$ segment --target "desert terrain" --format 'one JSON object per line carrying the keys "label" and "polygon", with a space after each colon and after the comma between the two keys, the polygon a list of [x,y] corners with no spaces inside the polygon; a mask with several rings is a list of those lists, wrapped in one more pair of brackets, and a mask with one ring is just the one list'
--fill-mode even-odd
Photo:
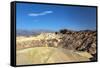
{"label": "desert terrain", "polygon": [[17,62],[16,60],[17,65],[34,64],[39,64],[54,63],[71,62],[89,61],[95,61],[96,59],[96,52],[97,54],[96,49],[96,31],[87,30],[81,31],[72,31],[64,29],[57,32],[51,32],[53,33],[48,32],[44,33],[46,32],[41,32],[41,33],[37,35],[23,36],[17,36],[16,39],[16,51],[17,49],[16,54],[17,54],[16,56]]}

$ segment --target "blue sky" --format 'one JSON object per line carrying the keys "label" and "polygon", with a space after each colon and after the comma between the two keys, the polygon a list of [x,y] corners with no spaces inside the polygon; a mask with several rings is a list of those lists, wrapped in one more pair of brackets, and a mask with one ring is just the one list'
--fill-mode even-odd
{"label": "blue sky", "polygon": [[50,30],[57,31],[61,29],[65,29],[66,27],[66,29],[77,30],[84,30],[89,29],[93,30],[96,29],[96,8],[90,7],[85,7],[71,6],[67,6],[51,5],[36,4],[22,3],[17,3],[16,10],[16,23],[17,29],[32,30],[37,29],[35,30],[41,29]]}

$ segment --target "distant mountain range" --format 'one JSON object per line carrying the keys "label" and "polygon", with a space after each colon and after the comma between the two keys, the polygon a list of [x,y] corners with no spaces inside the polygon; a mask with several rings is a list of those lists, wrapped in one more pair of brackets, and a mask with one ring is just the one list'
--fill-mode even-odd
{"label": "distant mountain range", "polygon": [[41,30],[43,29],[37,30],[27,30],[17,29],[16,34],[18,36],[26,36],[37,35],[43,32],[47,33],[51,33],[55,31],[47,30]]}
{"label": "distant mountain range", "polygon": [[[34,30],[29,30],[17,29],[16,35],[19,36],[25,36],[38,35],[41,33],[45,32],[46,33],[51,33],[56,31],[42,29]],[[97,30],[83,30],[78,31],[70,30],[66,29],[66,31],[71,32],[92,32],[93,31],[93,32]],[[59,31],[58,30],[58,32],[59,32]]]}

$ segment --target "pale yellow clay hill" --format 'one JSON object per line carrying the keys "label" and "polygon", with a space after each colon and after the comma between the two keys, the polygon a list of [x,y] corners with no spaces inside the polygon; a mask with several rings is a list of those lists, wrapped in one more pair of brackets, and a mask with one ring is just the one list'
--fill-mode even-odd
{"label": "pale yellow clay hill", "polygon": [[23,36],[17,37],[17,42],[20,42],[33,40],[41,40],[54,39],[58,39],[60,36],[53,33],[41,33],[40,35],[36,36],[25,37]]}
{"label": "pale yellow clay hill", "polygon": [[78,62],[83,61],[91,61],[88,59],[92,57],[89,53],[85,52],[76,52],[74,51],[61,48],[47,47],[36,47],[32,48],[29,48],[21,50],[19,50],[18,49],[16,58],[17,60],[16,59],[17,65],[24,65],[28,64],[26,65],[31,64],[42,64],[51,63],[55,63],[70,62],[76,62],[80,61]]}

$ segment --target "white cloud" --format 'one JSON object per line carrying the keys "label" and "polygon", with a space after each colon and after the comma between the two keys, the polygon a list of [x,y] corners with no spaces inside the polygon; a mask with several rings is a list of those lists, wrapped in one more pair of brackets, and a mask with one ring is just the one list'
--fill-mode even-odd
{"label": "white cloud", "polygon": [[35,13],[30,13],[27,15],[32,16],[40,16],[53,13],[53,11],[43,11],[45,12]]}

